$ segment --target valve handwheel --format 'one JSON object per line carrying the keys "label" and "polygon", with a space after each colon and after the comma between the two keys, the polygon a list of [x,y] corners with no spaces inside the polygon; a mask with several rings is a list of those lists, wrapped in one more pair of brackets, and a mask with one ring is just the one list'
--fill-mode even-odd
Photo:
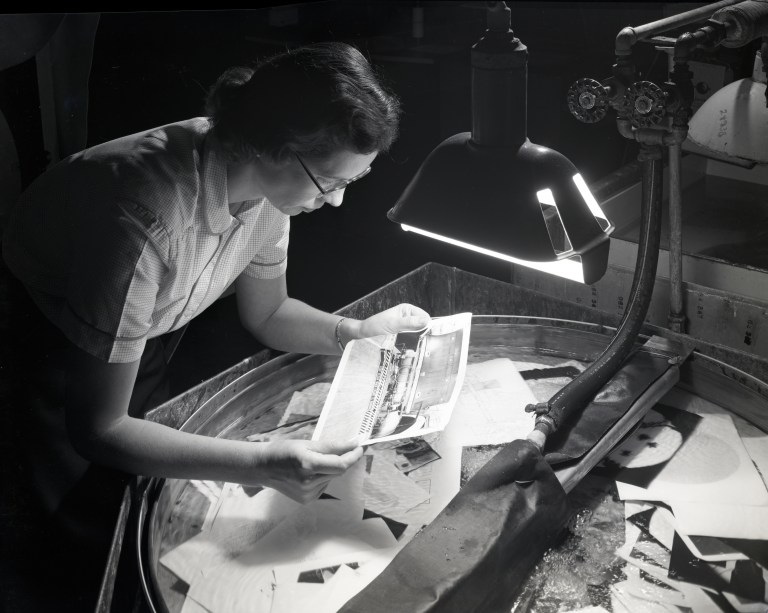
{"label": "valve handwheel", "polygon": [[665,106],[667,94],[657,85],[650,81],[640,81],[633,84],[627,91],[626,97],[632,125],[638,128],[647,128],[659,124],[665,115]]}
{"label": "valve handwheel", "polygon": [[603,119],[607,111],[608,105],[608,97],[605,87],[599,82],[590,78],[582,78],[573,83],[569,89],[567,95],[567,101],[570,112],[580,121],[587,123],[595,123]]}

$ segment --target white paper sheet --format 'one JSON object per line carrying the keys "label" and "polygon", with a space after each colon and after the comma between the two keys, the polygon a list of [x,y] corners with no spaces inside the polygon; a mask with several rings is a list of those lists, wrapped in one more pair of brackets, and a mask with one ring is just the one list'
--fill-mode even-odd
{"label": "white paper sheet", "polygon": [[355,521],[358,521],[362,519],[364,507],[363,488],[363,483],[366,475],[364,459],[361,459],[353,465],[343,474],[332,479],[325,491],[325,493],[338,499],[345,502],[344,513]]}
{"label": "white paper sheet", "polygon": [[[274,590],[274,578],[271,570],[260,567],[249,568],[245,567],[238,567],[236,571],[223,576],[218,572],[211,574],[217,579],[207,578],[198,578],[192,584],[187,594],[187,600],[192,600],[212,613],[251,613],[271,610]],[[223,565],[217,568],[225,568],[230,565]]]}
{"label": "white paper sheet", "polygon": [[318,611],[319,597],[323,590],[325,584],[310,584],[304,583],[282,584],[278,582],[274,587],[272,603],[268,613],[297,613],[305,611],[310,611],[314,612]]}
{"label": "white paper sheet", "polygon": [[251,497],[246,496],[241,487],[234,484],[227,484],[223,491],[221,504],[217,506],[218,511],[208,530],[196,535],[165,554],[159,562],[180,578],[189,584],[209,569],[214,568],[224,562],[235,558],[247,550],[274,527],[302,506],[296,502],[274,490],[268,488]]}
{"label": "white paper sheet", "polygon": [[506,443],[526,436],[533,430],[535,423],[535,413],[525,413],[526,404],[536,403],[536,399],[512,361],[505,358],[499,358],[480,363],[468,364],[463,386],[457,400],[451,419],[456,425],[456,431],[459,435],[459,443],[464,446]]}
{"label": "white paper sheet", "polygon": [[378,555],[353,572],[348,571],[352,569],[345,569],[341,575],[337,573],[327,587],[327,592],[321,594],[324,606],[321,613],[334,613],[350,599],[361,591],[381,573],[402,547],[402,545],[390,550],[379,550]]}
{"label": "white paper sheet", "polygon": [[181,608],[180,613],[211,613],[208,609],[204,607],[191,598],[187,597],[184,601]]}
{"label": "white paper sheet", "polygon": [[764,540],[768,540],[768,506],[755,506],[720,504],[710,504],[679,502],[672,502],[671,505],[679,531],[691,535]]}
{"label": "white paper sheet", "polygon": [[729,416],[733,421],[736,429],[750,457],[761,475],[764,482],[768,488],[768,434],[748,422],[744,419],[705,399],[674,387],[664,398],[664,402],[676,407],[690,411],[699,415],[716,414]]}
{"label": "white paper sheet", "polygon": [[653,508],[656,508],[654,504],[646,502],[627,500],[624,503],[624,514],[625,518],[629,518],[633,515],[649,510]]}
{"label": "white paper sheet", "polygon": [[667,509],[660,507],[652,507],[653,509],[647,529],[650,535],[665,547],[671,551],[673,543],[676,528],[676,524],[674,516]]}
{"label": "white paper sheet", "polygon": [[393,463],[395,454],[392,452],[388,454],[382,453],[372,453],[371,464],[371,471],[364,481],[362,489],[365,500],[365,508],[373,512],[403,523],[407,523],[407,512],[413,508],[429,499],[430,494],[422,488],[412,479],[395,467]]}
{"label": "white paper sheet", "polygon": [[[718,503],[726,500],[735,505],[766,506],[768,511],[768,492],[728,415],[702,415],[699,424],[688,439],[673,453],[659,473],[647,489],[623,483],[617,478],[618,493],[621,499],[664,501],[668,503],[683,502]],[[651,454],[658,454],[652,439],[645,442]],[[663,428],[659,428],[659,436],[667,431]]]}
{"label": "white paper sheet", "polygon": [[732,607],[739,613],[766,613],[767,608],[765,602],[757,602],[749,601],[733,594],[727,592],[723,592],[723,595]]}
{"label": "white paper sheet", "polygon": [[[742,553],[716,537],[696,535],[692,537],[686,534],[678,528],[676,528],[676,533],[693,555],[701,560],[708,562],[723,562],[739,560],[749,560],[748,556]],[[703,548],[711,553],[702,553]],[[672,515],[672,517],[676,527],[677,523]],[[696,543],[702,544],[701,549]],[[671,513],[664,511],[671,516]]]}
{"label": "white paper sheet", "polygon": [[388,551],[388,549],[369,549],[371,550],[357,552],[334,557],[299,562],[294,564],[286,564],[278,566],[273,569],[276,584],[281,585],[289,585],[300,582],[303,574],[333,567],[350,566],[361,566],[376,556],[382,551]]}
{"label": "white paper sheet", "polygon": [[[355,594],[384,568],[402,547],[398,544],[395,548],[373,550],[345,556],[281,566],[274,569],[275,589],[271,613],[294,613],[302,611],[310,611],[317,613],[324,611],[336,611],[330,607],[341,598],[344,602]],[[299,582],[301,574],[319,569],[330,569],[323,572],[323,583],[308,584]],[[330,582],[334,584],[331,588],[326,587]],[[332,572],[331,576],[327,577],[328,572]],[[330,592],[334,594],[331,601]],[[340,590],[345,590],[343,596]]]}
{"label": "white paper sheet", "polygon": [[222,607],[231,606],[232,594],[242,593],[242,597],[267,598],[261,594],[266,590],[265,585],[269,584],[269,601],[271,606],[272,587],[275,583],[273,568],[280,566],[336,558],[377,549],[389,548],[396,545],[395,539],[383,520],[376,518],[360,520],[356,510],[351,510],[345,501],[322,499],[304,505],[258,541],[245,553],[236,558],[207,571],[191,584],[188,594],[198,602],[216,613],[230,610]]}
{"label": "white paper sheet", "polygon": [[748,453],[760,474],[765,485],[768,486],[768,435],[764,434],[761,436],[745,436],[742,433],[742,441]]}
{"label": "white paper sheet", "polygon": [[669,605],[685,607],[688,602],[684,594],[670,587],[663,587],[643,579],[639,568],[633,565],[628,564],[624,569],[627,580],[620,585],[629,593],[638,598],[645,600],[649,600],[664,603]]}
{"label": "white paper sheet", "polygon": [[432,446],[441,456],[440,460],[426,465],[409,473],[409,477],[421,488],[429,493],[428,500],[412,508],[403,515],[403,520],[410,525],[420,526],[429,524],[445,507],[460,490],[461,468],[461,447],[457,442],[459,433],[456,432],[456,425],[450,423],[446,429],[437,435],[432,435],[430,439]]}
{"label": "white paper sheet", "polygon": [[289,402],[278,425],[279,426],[309,417],[318,417],[329,392],[331,386],[331,382],[318,382],[293,393]]}
{"label": "white paper sheet", "polygon": [[[339,570],[323,587],[314,606],[311,610],[317,613],[335,613],[353,596],[365,586],[361,582],[362,576],[358,570],[354,570],[347,566],[343,566]],[[295,613],[296,609],[291,612],[287,611],[284,613]]]}
{"label": "white paper sheet", "polygon": [[632,557],[617,552],[617,555],[632,565],[643,571],[658,581],[669,586],[683,594],[690,608],[696,613],[712,613],[712,601],[701,588],[692,584],[675,580],[668,577],[668,570]]}
{"label": "white paper sheet", "polygon": [[625,541],[620,547],[616,549],[616,555],[625,556],[629,556],[637,541],[642,533],[641,528],[629,521],[625,521]]}

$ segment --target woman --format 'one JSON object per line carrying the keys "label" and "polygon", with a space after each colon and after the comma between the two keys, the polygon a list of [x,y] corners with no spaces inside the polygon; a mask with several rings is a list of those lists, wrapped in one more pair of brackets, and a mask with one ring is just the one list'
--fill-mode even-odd
{"label": "woman", "polygon": [[190,119],[99,145],[67,158],[43,174],[26,191],[10,216],[2,244],[6,264],[35,306],[18,315],[34,319],[19,324],[17,344],[35,363],[21,367],[19,375],[34,378],[22,386],[36,391],[28,401],[36,443],[31,449],[34,479],[48,512],[68,523],[83,512],[84,480],[101,465],[126,473],[165,477],[219,480],[272,487],[301,502],[316,498],[334,475],[341,474],[363,454],[355,440],[323,445],[306,441],[247,443],[194,435],[140,419],[154,401],[162,375],[162,336],[186,324],[234,284],[241,323],[262,343],[278,350],[338,354],[350,339],[424,327],[429,316],[417,307],[404,304],[361,321],[327,314],[287,296],[285,279],[290,216],[341,204],[345,186],[367,174],[378,153],[387,150],[397,135],[399,108],[397,99],[382,87],[361,52],[346,44],[325,42],[274,56],[253,69],[235,68],[225,72],[208,94],[206,118]]}

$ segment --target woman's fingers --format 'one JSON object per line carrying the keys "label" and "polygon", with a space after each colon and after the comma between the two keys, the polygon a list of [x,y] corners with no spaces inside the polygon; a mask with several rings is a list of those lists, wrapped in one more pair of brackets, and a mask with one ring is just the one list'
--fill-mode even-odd
{"label": "woman's fingers", "polygon": [[331,480],[345,472],[363,456],[363,449],[355,439],[348,441],[283,441],[264,444],[270,467],[269,476],[262,484],[277,489],[294,500],[304,503],[318,498],[327,487]]}
{"label": "woman's fingers", "polygon": [[317,441],[312,443],[307,447],[308,461],[304,468],[314,473],[332,475],[338,475],[345,472],[363,456],[363,450],[356,441],[337,442],[333,441]]}
{"label": "woman's fingers", "polygon": [[407,303],[403,303],[394,308],[399,312],[398,331],[419,331],[425,329],[429,324],[431,319],[428,313],[419,307]]}

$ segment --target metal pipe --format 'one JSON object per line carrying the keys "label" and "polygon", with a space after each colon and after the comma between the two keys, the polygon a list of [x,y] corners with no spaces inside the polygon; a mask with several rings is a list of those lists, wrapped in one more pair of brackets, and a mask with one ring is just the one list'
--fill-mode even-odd
{"label": "metal pipe", "polygon": [[723,0],[685,12],[635,27],[628,26],[620,31],[616,38],[615,48],[617,56],[630,55],[632,46],[637,42],[672,29],[709,18],[718,9],[741,2],[745,0]]}
{"label": "metal pipe", "polygon": [[504,2],[494,2],[488,9],[488,29],[471,49],[472,143],[483,146],[521,146],[527,139],[527,48],[514,34],[511,28],[511,12]]}
{"label": "metal pipe", "polygon": [[684,333],[685,327],[683,280],[682,233],[682,198],[681,175],[681,158],[682,148],[680,142],[668,146],[669,160],[669,267],[670,289],[670,312],[668,318],[668,325],[673,332]]}
{"label": "metal pipe", "polygon": [[632,126],[630,120],[621,118],[616,121],[617,128],[620,135],[630,140],[634,140],[642,144],[649,145],[660,145],[667,146],[678,143],[682,143],[686,136],[687,132],[683,130],[682,134],[674,128],[670,131],[669,129],[645,128],[636,128]]}
{"label": "metal pipe", "polygon": [[[678,333],[686,333],[686,317],[684,313],[682,230],[682,142],[687,138],[689,118],[692,114],[691,106],[693,99],[693,75],[689,68],[687,61],[689,49],[683,45],[677,44],[687,36],[683,34],[676,40],[673,58],[674,67],[670,75],[678,91],[679,105],[674,111],[671,132],[675,138],[668,145],[669,169],[669,268],[670,290],[670,310],[668,316],[668,328]],[[714,26],[702,28],[698,32],[706,31],[706,39],[720,41],[725,32]]]}

